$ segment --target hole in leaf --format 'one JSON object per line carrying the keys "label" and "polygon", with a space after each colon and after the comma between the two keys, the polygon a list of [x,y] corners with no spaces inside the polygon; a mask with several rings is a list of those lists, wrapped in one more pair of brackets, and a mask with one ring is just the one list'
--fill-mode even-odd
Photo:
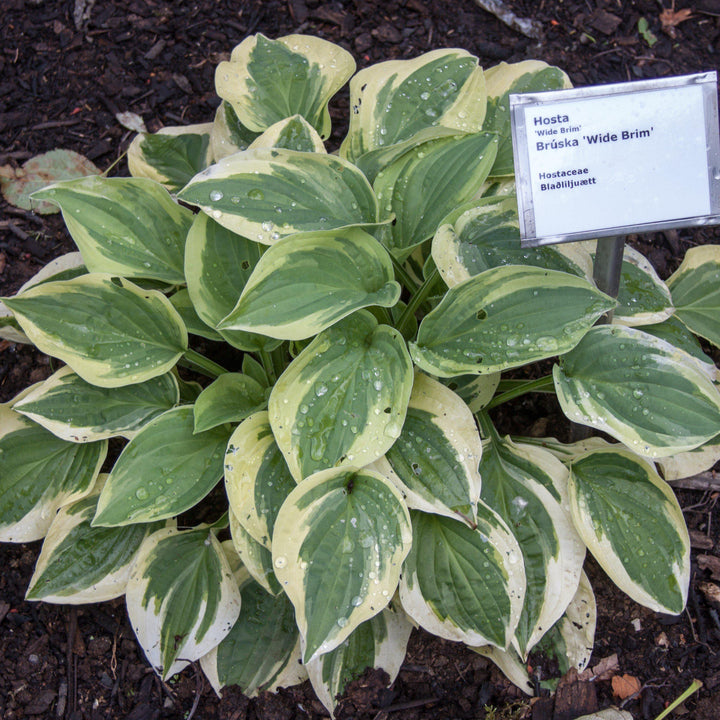
{"label": "hole in leaf", "polygon": [[487,312],[483,309],[482,308],[476,312],[476,318],[479,320],[483,320],[487,318]]}
{"label": "hole in leaf", "polygon": [[386,414],[390,414],[391,413],[391,409],[390,407],[386,407],[383,412]]}

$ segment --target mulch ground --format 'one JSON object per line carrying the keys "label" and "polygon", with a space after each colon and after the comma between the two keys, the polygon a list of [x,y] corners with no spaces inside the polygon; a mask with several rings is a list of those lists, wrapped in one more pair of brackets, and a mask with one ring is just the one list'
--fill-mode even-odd
{"label": "mulch ground", "polygon": [[[56,148],[76,149],[104,169],[114,163],[132,136],[115,118],[119,111],[141,114],[149,129],[210,120],[219,101],[213,91],[213,69],[246,35],[260,31],[272,38],[291,33],[315,34],[340,44],[353,53],[360,68],[385,59],[411,57],[438,47],[462,47],[479,56],[483,67],[535,57],[563,67],[577,86],[716,70],[720,49],[720,0],[555,0],[506,0],[505,6],[520,17],[534,19],[544,32],[541,40],[526,38],[468,0],[363,0],[328,2],[313,0],[104,0],[1,0],[0,23],[0,165],[18,165],[34,155]],[[122,601],[73,608],[24,602],[24,593],[41,544],[0,545],[0,715],[1,719],[36,718],[154,720],[161,718],[244,720],[287,720],[328,717],[308,684],[249,699],[232,687],[218,699],[195,666],[163,684],[153,672],[135,642]],[[593,663],[617,653],[618,671],[638,679],[642,690],[624,703],[636,719],[651,720],[697,677],[705,687],[680,709],[695,720],[720,720],[720,607],[702,592],[720,555],[720,514],[717,491],[679,490],[678,495],[693,537],[693,572],[688,610],[678,617],[661,616],[644,609],[622,595],[592,562],[587,566],[600,606]],[[567,720],[615,702],[609,678],[581,685],[566,677],[554,698],[543,696],[528,710],[521,695],[485,660],[457,645],[416,631],[411,638],[407,659],[393,687],[386,690],[381,672],[370,672],[352,685],[335,715],[360,720],[437,720],[449,718],[515,718]],[[0,293],[9,295],[53,257],[75,249],[58,216],[37,216],[0,203]],[[665,278],[676,268],[688,247],[720,240],[717,228],[672,231],[630,238]],[[29,347],[0,343],[0,402],[51,373],[49,360]],[[540,421],[551,426],[558,409],[540,401],[520,400],[496,419],[503,430],[524,433]],[[333,102],[336,129],[331,141],[336,143],[346,129],[337,120],[347,108],[346,94]],[[552,670],[542,658],[530,658],[538,682]],[[642,17],[655,39],[637,32]]]}

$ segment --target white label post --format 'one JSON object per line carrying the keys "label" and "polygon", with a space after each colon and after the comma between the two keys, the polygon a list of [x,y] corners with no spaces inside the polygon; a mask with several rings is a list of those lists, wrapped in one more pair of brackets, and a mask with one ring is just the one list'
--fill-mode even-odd
{"label": "white label post", "polygon": [[712,72],[689,76],[585,88],[509,96],[522,246],[532,246],[678,227],[720,224],[720,143],[718,135],[717,75]]}

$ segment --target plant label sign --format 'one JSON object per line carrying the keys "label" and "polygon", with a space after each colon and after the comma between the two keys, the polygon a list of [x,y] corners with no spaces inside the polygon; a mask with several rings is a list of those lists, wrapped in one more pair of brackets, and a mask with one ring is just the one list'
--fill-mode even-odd
{"label": "plant label sign", "polygon": [[522,246],[533,246],[667,228],[720,224],[720,144],[718,133],[717,73],[710,72],[687,76],[567,90],[510,95],[510,109]]}

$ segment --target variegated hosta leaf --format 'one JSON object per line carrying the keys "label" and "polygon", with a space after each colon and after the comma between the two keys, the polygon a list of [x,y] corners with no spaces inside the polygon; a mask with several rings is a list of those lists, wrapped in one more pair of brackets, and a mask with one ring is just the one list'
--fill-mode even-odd
{"label": "variegated hosta leaf", "polygon": [[195,175],[207,167],[211,161],[210,137],[213,127],[213,123],[166,127],[153,134],[146,133],[137,135],[129,146],[127,157],[129,171],[132,176],[148,178],[162,184],[171,192],[177,192]]}
{"label": "variegated hosta leaf", "polygon": [[617,447],[617,443],[610,443],[606,440],[598,436],[592,436],[588,438],[570,443],[563,443],[553,437],[543,437],[539,438],[529,437],[521,437],[517,436],[512,438],[514,442],[542,448],[548,451],[565,465],[571,464],[574,459],[586,453],[591,450],[605,450],[613,447]]}
{"label": "variegated hosta leaf", "polygon": [[511,177],[489,178],[483,185],[475,196],[478,200],[484,198],[516,195],[516,185],[514,176]]}
{"label": "variegated hosta leaf", "polygon": [[699,447],[693,450],[663,458],[659,458],[657,462],[666,481],[670,481],[693,476],[711,469],[720,459],[720,434]]}
{"label": "variegated hosta leaf", "polygon": [[246,330],[281,339],[296,340],[311,337],[358,309],[373,305],[392,307],[399,299],[401,287],[395,280],[391,258],[383,246],[373,237],[359,228],[347,228],[341,231],[316,232],[289,237],[269,248],[259,260],[248,281],[236,306],[218,327],[222,330]]}
{"label": "variegated hosta leaf", "polygon": [[467,373],[484,374],[515,367],[571,350],[601,315],[614,306],[615,301],[600,292],[586,280],[567,273],[528,266],[504,266],[488,270],[451,288],[436,308],[423,319],[418,334],[417,342],[410,345],[412,358],[425,371],[444,378]]}
{"label": "variegated hosta leaf", "polygon": [[585,277],[586,271],[591,269],[590,257],[583,266],[570,259],[553,245],[548,245],[535,248],[521,248],[520,243],[519,225],[516,198],[499,196],[477,201],[454,220],[440,226],[433,239],[432,256],[446,284],[451,287],[486,270],[503,265],[528,265],[557,270]]}
{"label": "variegated hosta leaf", "polygon": [[26,594],[26,599],[63,604],[77,604],[101,602],[124,595],[132,563],[141,544],[149,534],[161,528],[161,523],[142,524],[118,528],[95,528],[90,525],[95,512],[99,489],[90,495],[61,507],[50,526]]}
{"label": "variegated hosta leaf", "polygon": [[285,457],[293,477],[298,481],[319,470],[329,467],[347,465],[363,466],[382,456],[400,436],[413,383],[412,363],[404,342],[398,331],[386,325],[379,325],[369,312],[361,310],[320,334],[288,367],[274,387],[269,400],[270,421],[277,443]]}
{"label": "variegated hosta leaf", "polygon": [[482,445],[472,413],[460,397],[439,382],[421,373],[416,373],[407,413],[400,436],[387,453],[373,464],[373,468],[392,481],[402,492],[409,507],[456,518],[473,519],[481,483],[478,466],[482,452]]}
{"label": "variegated hosta leaf", "polygon": [[242,362],[242,372],[252,378],[265,389],[271,386],[266,372],[261,363],[256,360],[250,355],[246,353],[243,357]]}
{"label": "variegated hosta leaf", "polygon": [[272,540],[273,556],[276,576],[295,607],[296,620],[303,638],[305,663],[336,648],[363,622],[376,615],[388,604],[397,586],[402,562],[410,549],[412,538],[409,513],[398,490],[376,472],[354,468],[322,470],[300,483],[287,498],[278,515]]}
{"label": "variegated hosta leaf", "polygon": [[485,112],[485,85],[483,71],[478,66],[478,59],[461,49],[439,49],[410,60],[394,60],[376,64],[357,73],[350,81],[350,102],[352,110],[348,135],[339,152],[366,170],[365,165],[374,168],[368,176],[374,176],[378,168],[384,166],[417,143],[437,136],[446,128],[468,133],[480,131]]}
{"label": "variegated hosta leaf", "polygon": [[[263,246],[228,230],[203,213],[198,212],[188,234],[185,252],[185,271],[188,291],[194,307],[201,320],[214,329],[234,308],[253,270],[264,250]],[[279,343],[274,339],[240,330],[223,330],[218,331],[227,342],[238,349],[249,351],[271,350]]]}
{"label": "variegated hosta leaf", "polygon": [[238,618],[241,602],[240,592],[220,543],[210,529],[203,528],[180,532],[173,527],[156,531],[143,542],[136,558],[126,590],[126,599],[129,618],[138,640],[150,663],[164,681],[207,653],[224,639]]}
{"label": "variegated hosta leaf", "polygon": [[70,252],[55,258],[45,265],[34,275],[21,286],[17,294],[19,294],[27,289],[50,281],[71,279],[87,273],[87,269],[83,262],[82,256],[80,252]]}
{"label": "variegated hosta leaf", "polygon": [[172,372],[178,384],[180,395],[180,404],[193,404],[202,391],[202,387],[197,381],[186,381],[181,378],[177,372],[177,368],[173,368]]}
{"label": "variegated hosta leaf", "polygon": [[613,322],[628,326],[639,326],[662,322],[673,314],[673,306],[669,289],[659,277],[649,261],[640,253],[626,244],[624,250],[618,297],[619,305],[614,309]]}
{"label": "variegated hosta leaf", "polygon": [[512,64],[502,63],[485,71],[487,94],[487,110],[483,130],[498,132],[501,139],[496,160],[491,173],[492,177],[513,175],[514,168],[509,106],[509,95],[513,93],[523,93],[570,88],[572,85],[567,75],[560,68],[549,66],[543,62],[535,60],[528,60]]}
{"label": "variegated hosta leaf", "polygon": [[183,288],[169,296],[170,303],[180,316],[186,328],[188,333],[194,335],[215,341],[223,341],[223,337],[213,328],[204,323],[197,314],[193,305],[187,288]]}
{"label": "variegated hosta leaf", "polygon": [[183,258],[185,241],[192,219],[191,211],[177,204],[160,184],[145,178],[109,178],[95,176],[53,184],[35,193],[35,197],[53,202],[60,207],[67,227],[81,253],[85,263],[90,271],[114,274],[132,278],[149,278],[172,284],[184,283]]}
{"label": "variegated hosta leaf", "polygon": [[296,151],[325,153],[326,149],[320,136],[317,132],[301,115],[295,115],[275,123],[266,130],[250,144],[248,149],[265,148],[283,148]]}
{"label": "variegated hosta leaf", "polygon": [[228,229],[264,244],[272,244],[282,237],[300,232],[332,229],[360,225],[375,225],[378,221],[378,201],[366,178],[357,168],[341,158],[323,153],[310,153],[280,148],[259,148],[238,153],[225,158],[193,178],[179,194],[181,200],[199,207]]}
{"label": "variegated hosta leaf", "polygon": [[379,203],[386,216],[390,213],[395,215],[396,220],[387,231],[385,241],[393,253],[406,256],[412,248],[432,237],[443,219],[451,210],[473,197],[487,177],[497,150],[497,136],[489,133],[476,133],[433,139],[414,147],[380,172],[373,185]]}
{"label": "variegated hosta leaf", "polygon": [[396,611],[388,607],[379,614],[357,627],[349,637],[336,649],[317,658],[308,663],[307,670],[312,684],[318,698],[332,715],[337,704],[336,698],[343,694],[348,684],[361,676],[367,668],[382,668],[389,676],[388,687],[393,683],[398,674],[406,654],[407,643],[413,627],[401,611]]}
{"label": "variegated hosta leaf", "polygon": [[239,120],[232,106],[228,102],[222,101],[218,107],[214,119],[211,134],[211,146],[212,156],[216,162],[234,153],[246,150],[251,143],[258,137],[260,133],[249,130]]}
{"label": "variegated hosta leaf", "polygon": [[530,680],[527,665],[522,661],[514,647],[512,646],[505,650],[489,645],[471,647],[470,645],[469,649],[489,659],[498,667],[508,680],[524,693],[532,696],[534,693],[534,687]]}
{"label": "variegated hosta leaf", "polygon": [[266,393],[264,388],[252,378],[241,373],[225,373],[212,382],[200,395],[194,404],[194,424],[196,434],[226,423],[238,423],[254,412],[266,407]]}
{"label": "variegated hosta leaf", "polygon": [[275,595],[282,593],[282,589],[275,576],[271,551],[253,538],[238,520],[231,508],[229,514],[229,522],[233,546],[243,565],[251,577],[264,588],[266,592]]}
{"label": "variegated hosta leaf", "polygon": [[82,444],[65,442],[10,408],[38,385],[30,387],[9,403],[0,405],[0,542],[29,542],[45,537],[58,508],[63,505],[80,499],[90,493],[107,453],[107,441]]}
{"label": "variegated hosta leaf", "polygon": [[561,359],[561,365],[553,368],[556,392],[564,413],[573,421],[601,429],[630,447],[638,454],[650,457],[665,457],[698,447],[720,432],[720,393],[692,358],[681,350],[638,329],[615,326],[600,326],[592,329],[573,350]]}
{"label": "variegated hosta leaf", "polygon": [[240,121],[251,130],[262,132],[276,122],[297,114],[301,115],[325,138],[329,137],[331,126],[327,105],[332,96],[346,83],[355,70],[355,62],[350,54],[339,46],[316,37],[296,34],[272,40],[259,33],[247,38],[232,50],[230,62],[221,62],[216,68],[215,81],[217,94],[234,108]]}
{"label": "variegated hosta leaf", "polygon": [[659,612],[678,614],[684,609],[687,597],[690,569],[690,540],[681,509],[671,489],[657,474],[651,464],[624,449],[592,451],[572,462],[569,488],[572,515],[577,529],[592,554],[608,575],[621,589],[637,602]]}
{"label": "variegated hosta leaf", "polygon": [[228,442],[225,457],[225,485],[231,509],[239,523],[254,540],[269,550],[276,519],[280,507],[296,484],[276,443],[270,425],[268,412],[262,411],[251,415],[236,428]]}
{"label": "variegated hosta leaf", "polygon": [[580,673],[587,667],[593,650],[597,616],[597,608],[594,592],[585,573],[581,572],[580,581],[576,592],[561,619],[547,632],[538,645],[538,649],[546,655],[557,659],[560,667],[560,675],[564,676],[573,667]]}
{"label": "variegated hosta leaf", "polygon": [[501,379],[501,372],[484,375],[460,375],[442,381],[465,402],[473,413],[481,411],[492,399],[497,389]]}
{"label": "variegated hosta leaf", "polygon": [[145,423],[179,403],[179,388],[173,373],[167,373],[138,384],[109,389],[89,384],[66,366],[35,387],[19,401],[13,405],[13,409],[28,417],[48,430],[61,439],[74,442],[92,442],[116,436],[132,437]]}
{"label": "variegated hosta leaf", "polygon": [[0,300],[0,338],[8,341],[12,343],[23,344],[31,344],[31,342],[24,333],[8,308]]}
{"label": "variegated hosta leaf", "polygon": [[223,428],[215,428],[202,433],[194,434],[193,407],[181,406],[165,412],[144,426],[127,445],[116,462],[102,491],[93,525],[107,527],[169,518],[191,508],[205,496],[221,478],[223,473],[223,454],[230,432]]}
{"label": "variegated hosta leaf", "polygon": [[239,685],[244,695],[252,697],[273,687],[277,679],[290,663],[298,661],[295,652],[300,636],[294,620],[293,606],[283,592],[276,596],[270,595],[254,580],[248,579],[240,585],[242,602],[240,615],[226,637],[206,655],[200,659],[201,666],[216,692],[229,685]]}
{"label": "variegated hosta leaf", "polygon": [[704,245],[690,249],[686,254],[680,267],[666,282],[671,292],[676,316],[691,330],[720,348],[720,245]]}
{"label": "variegated hosta leaf", "polygon": [[403,608],[412,619],[429,632],[444,638],[473,645],[491,644],[505,649],[511,640],[519,619],[525,592],[525,577],[520,547],[503,520],[482,502],[477,507],[477,527],[473,529],[463,522],[439,515],[412,511],[413,538],[411,551],[404,564],[400,585],[400,596]]}
{"label": "variegated hosta leaf", "polygon": [[669,343],[691,355],[697,362],[699,366],[708,376],[712,380],[716,380],[718,376],[718,369],[712,358],[705,354],[696,336],[680,321],[676,315],[672,315],[661,323],[642,326],[643,331]]}
{"label": "variegated hosta leaf", "polygon": [[[83,263],[82,257],[79,252],[72,252],[61,256],[49,262],[35,275],[20,287],[17,294],[21,293],[28,288],[51,280],[70,279],[86,273],[87,270]],[[0,337],[14,343],[28,344],[31,342],[24,333],[10,311],[4,303],[0,300]]]}
{"label": "variegated hosta leaf", "polygon": [[556,621],[561,617],[577,588],[585,555],[585,548],[572,523],[567,506],[568,471],[562,463],[544,449],[514,443],[508,438],[501,440],[495,435],[485,446],[480,471],[483,478],[482,500],[500,515],[511,529],[521,548],[524,562],[527,586],[523,608],[515,635],[515,644],[522,658],[526,658],[529,652]]}
{"label": "variegated hosta leaf", "polygon": [[49,282],[29,289],[12,298],[4,298],[4,302],[13,312],[30,340],[43,352],[62,360],[87,382],[104,387],[118,387],[142,382],[165,373],[174,366],[187,348],[187,332],[181,319],[165,296],[156,291],[145,291],[127,280],[96,273],[65,281]]}

